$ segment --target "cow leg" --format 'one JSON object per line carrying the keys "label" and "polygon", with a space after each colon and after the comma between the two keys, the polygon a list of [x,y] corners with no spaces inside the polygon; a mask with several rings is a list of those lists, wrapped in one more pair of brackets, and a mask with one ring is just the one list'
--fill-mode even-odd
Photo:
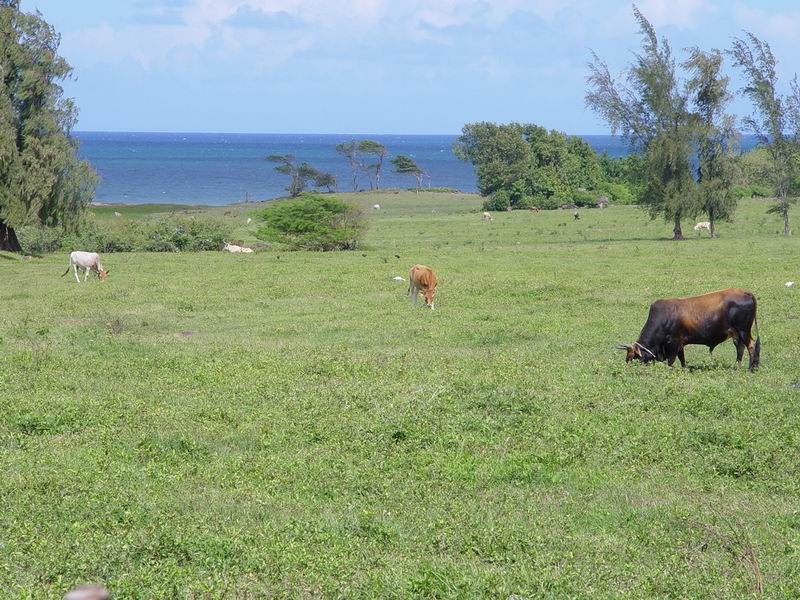
{"label": "cow leg", "polygon": [[78,268],[76,264],[73,264],[72,267],[73,267],[74,275],[76,279],[77,283],[80,283],[80,279],[78,273]]}
{"label": "cow leg", "polygon": [[412,287],[411,296],[411,298],[414,306],[416,306],[418,302],[418,298],[419,290],[416,286]]}
{"label": "cow leg", "polygon": [[86,269],[85,267],[84,282],[85,284],[88,280],[88,277],[90,270],[88,267]]}
{"label": "cow leg", "polygon": [[747,344],[747,346],[749,357],[749,371],[752,372],[754,368],[758,367],[758,345],[757,340],[750,338],[750,340]]}
{"label": "cow leg", "polygon": [[736,337],[733,340],[736,348],[737,356],[736,363],[737,361],[737,367],[741,367],[743,354],[746,345],[740,338]]}
{"label": "cow leg", "polygon": [[681,367],[684,368],[686,367],[686,364],[684,352],[684,348],[681,348],[678,353],[677,356],[681,364]]}

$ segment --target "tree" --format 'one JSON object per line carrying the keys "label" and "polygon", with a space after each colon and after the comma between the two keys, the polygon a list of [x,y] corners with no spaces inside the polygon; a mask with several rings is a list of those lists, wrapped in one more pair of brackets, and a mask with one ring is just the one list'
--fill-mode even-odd
{"label": "tree", "polygon": [[573,194],[580,190],[597,190],[603,179],[603,173],[596,154],[590,145],[580,138],[531,124],[499,124],[482,122],[465,124],[459,139],[454,146],[454,152],[459,158],[472,162],[477,171],[479,191],[485,196],[497,196],[503,200],[498,203],[496,197],[486,202],[493,205],[506,204],[512,208],[526,208],[532,203],[542,206],[563,204],[572,200]]}
{"label": "tree", "polygon": [[362,165],[369,178],[371,187],[375,189],[380,189],[380,182],[382,166],[385,158],[388,154],[388,149],[381,143],[371,140],[362,140],[358,145],[358,151],[361,155],[374,156],[375,162],[371,164],[364,164]]}
{"label": "tree", "polygon": [[790,208],[800,194],[798,178],[800,171],[800,86],[795,75],[790,87],[792,93],[785,95],[778,92],[777,62],[768,43],[759,39],[750,33],[746,33],[745,39],[735,39],[730,53],[736,66],[743,70],[747,83],[741,92],[753,102],[754,114],[744,119],[744,125],[757,136],[760,144],[768,149],[770,158],[769,174],[777,203],[769,210],[782,215],[784,223],[784,235],[791,235],[789,216]]}
{"label": "tree", "polygon": [[324,197],[311,194],[304,194],[298,198],[273,203],[260,214],[264,224],[256,233],[260,239],[283,243],[294,249],[326,251],[355,249],[366,229],[366,225],[362,210],[358,207],[344,202],[334,197]]}
{"label": "tree", "polygon": [[59,226],[67,230],[75,230],[94,193],[97,177],[89,163],[77,158],[77,142],[70,136],[78,114],[73,101],[64,97],[60,83],[71,76],[72,68],[58,53],[60,37],[39,13],[29,14],[19,11],[19,0],[0,0],[0,144],[0,250],[21,251],[15,229],[25,225]]}
{"label": "tree", "polygon": [[399,174],[407,174],[415,176],[417,180],[417,193],[420,190],[423,176],[430,178],[424,170],[416,164],[414,160],[405,155],[398,155],[390,161],[395,166],[395,172]]}
{"label": "tree", "polygon": [[716,237],[715,224],[717,220],[728,220],[733,216],[738,200],[733,190],[736,174],[734,148],[738,147],[739,135],[735,127],[735,118],[724,111],[732,98],[728,90],[729,78],[721,74],[723,61],[722,53],[717,49],[707,52],[692,48],[689,59],[682,65],[692,76],[687,85],[694,111],[693,115],[697,155],[697,189],[700,208],[709,215],[711,237]]}
{"label": "tree", "polygon": [[298,164],[295,156],[291,154],[284,155],[268,155],[265,160],[279,164],[274,169],[280,173],[290,175],[290,185],[286,188],[290,197],[294,198],[300,195],[307,187],[309,182],[313,182],[316,187],[326,187],[330,191],[336,187],[336,178],[331,174],[320,171],[305,162]]}
{"label": "tree", "polygon": [[696,206],[691,162],[692,152],[692,119],[688,110],[688,93],[679,81],[670,45],[666,39],[659,40],[653,27],[635,5],[633,11],[643,37],[642,49],[626,72],[627,85],[617,83],[611,75],[607,64],[594,53],[587,82],[589,88],[585,102],[608,122],[614,133],[620,132],[634,150],[641,152],[644,158],[642,201],[653,217],[660,215],[674,224],[673,240],[683,239],[681,219],[696,213]]}
{"label": "tree", "polygon": [[358,174],[362,164],[359,155],[359,144],[354,140],[353,140],[335,145],[335,151],[345,157],[348,161],[351,169],[352,179],[352,184],[353,192],[358,192]]}

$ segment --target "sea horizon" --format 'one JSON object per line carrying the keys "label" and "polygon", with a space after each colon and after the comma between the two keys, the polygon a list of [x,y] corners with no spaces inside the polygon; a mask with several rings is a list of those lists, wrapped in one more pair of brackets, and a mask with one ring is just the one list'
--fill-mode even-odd
{"label": "sea horizon", "polygon": [[[415,178],[394,174],[388,159],[397,154],[408,154],[429,173],[431,186],[450,188],[469,193],[477,192],[477,178],[472,165],[457,158],[451,148],[461,134],[314,134],[234,133],[87,131],[72,132],[80,143],[80,156],[90,161],[101,177],[93,201],[102,204],[140,204],[159,203],[218,206],[243,202],[271,200],[286,196],[287,176],[276,172],[273,164],[264,159],[271,154],[294,154],[298,160],[337,176],[339,192],[353,191],[349,163],[334,150],[336,144],[354,139],[373,139],[385,145],[390,153],[383,166],[381,188],[412,188],[417,184]],[[613,157],[627,156],[631,150],[621,137],[608,134],[569,134],[586,140],[598,154],[607,153]],[[368,178],[362,174],[359,179],[358,191],[371,189]],[[742,146],[745,150],[755,146],[755,139],[744,136]]]}

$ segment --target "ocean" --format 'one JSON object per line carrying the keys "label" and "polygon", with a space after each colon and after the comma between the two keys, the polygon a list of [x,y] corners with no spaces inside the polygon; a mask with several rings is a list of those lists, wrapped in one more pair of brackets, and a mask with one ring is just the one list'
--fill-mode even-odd
{"label": "ocean", "polygon": [[[171,203],[220,205],[244,201],[276,198],[285,195],[288,176],[274,172],[274,164],[264,160],[269,154],[291,154],[320,170],[333,173],[338,179],[340,192],[352,190],[349,163],[334,151],[336,144],[354,139],[368,138],[384,143],[391,155],[408,154],[429,173],[432,186],[454,188],[468,192],[476,191],[476,175],[471,164],[457,159],[451,150],[457,135],[376,135],[364,136],[307,134],[138,133],[117,132],[77,132],[81,156],[91,162],[101,177],[94,201],[102,203]],[[619,157],[629,153],[622,139],[608,135],[583,136],[597,152]],[[381,187],[406,188],[416,186],[416,180],[410,176],[397,176],[389,163],[384,163]],[[359,188],[369,188],[369,181],[362,175]],[[745,138],[744,148],[752,147],[754,140]]]}

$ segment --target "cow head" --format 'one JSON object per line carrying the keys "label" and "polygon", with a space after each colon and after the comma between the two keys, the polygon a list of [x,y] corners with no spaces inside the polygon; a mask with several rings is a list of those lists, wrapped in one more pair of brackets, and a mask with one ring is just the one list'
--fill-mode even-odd
{"label": "cow head", "polygon": [[632,344],[619,344],[615,347],[618,349],[626,350],[626,362],[629,362],[633,360],[638,360],[643,363],[646,363],[657,358],[648,348],[642,346],[639,342],[635,342]]}
{"label": "cow head", "polygon": [[108,278],[109,270],[101,269],[98,272],[98,276],[100,280],[100,281],[104,281]]}
{"label": "cow head", "polygon": [[423,291],[425,300],[425,306],[433,309],[434,305],[435,287],[429,287]]}

